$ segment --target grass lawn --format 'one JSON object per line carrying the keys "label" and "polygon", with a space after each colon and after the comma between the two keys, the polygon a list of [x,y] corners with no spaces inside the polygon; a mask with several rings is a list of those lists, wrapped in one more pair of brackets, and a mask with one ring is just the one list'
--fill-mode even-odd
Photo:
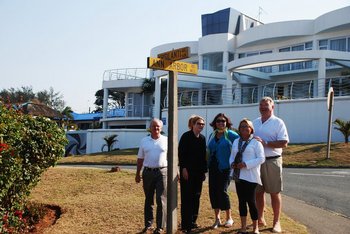
{"label": "grass lawn", "polygon": [[[143,209],[144,197],[141,184],[136,184],[134,180],[135,172],[128,170],[124,170],[112,173],[106,170],[99,169],[75,168],[51,168],[44,173],[40,182],[32,192],[30,199],[33,202],[58,206],[62,209],[62,214],[55,224],[45,229],[43,233],[139,233],[143,227]],[[201,199],[200,213],[198,223],[202,226],[194,233],[235,233],[238,229],[240,224],[238,212],[238,204],[236,194],[232,192],[231,197],[232,212],[235,223],[232,228],[219,227],[216,231],[209,228],[214,222],[213,212],[210,206],[207,184],[205,182]],[[283,214],[281,220],[284,233],[307,233],[306,227],[292,220]],[[262,233],[271,233],[272,223],[272,214],[269,208],[266,211],[266,218],[269,225],[267,228],[261,230]],[[179,216],[180,210],[177,211]]]}
{"label": "grass lawn", "polygon": [[[135,172],[131,170],[124,170],[113,173],[100,169],[66,168],[50,168],[43,176],[41,181],[33,191],[30,198],[32,202],[61,207],[62,214],[55,224],[45,229],[45,233],[139,233],[143,227],[143,209],[144,197],[141,184],[136,184],[134,180]],[[331,159],[326,159],[327,144],[300,144],[290,145],[284,150],[283,159],[285,167],[350,167],[350,144],[334,143],[331,147]],[[137,148],[127,150],[120,150],[107,153],[99,153],[88,155],[66,157],[59,160],[58,164],[81,164],[136,165]],[[236,223],[232,228],[220,228],[212,231],[209,227],[214,223],[213,212],[210,206],[207,183],[204,184],[201,200],[200,216],[198,222],[202,226],[196,233],[235,233],[239,227],[239,219],[236,194],[232,191],[231,195],[232,209],[233,216]],[[282,226],[285,233],[307,233],[306,227],[297,223],[286,216],[282,215]],[[272,217],[271,209],[267,208],[266,213],[266,219],[269,225],[266,229],[261,230],[262,233],[271,233]]]}

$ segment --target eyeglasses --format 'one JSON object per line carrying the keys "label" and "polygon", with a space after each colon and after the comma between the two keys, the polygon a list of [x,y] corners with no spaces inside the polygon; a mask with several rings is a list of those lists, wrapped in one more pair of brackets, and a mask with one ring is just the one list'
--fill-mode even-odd
{"label": "eyeglasses", "polygon": [[223,119],[218,119],[217,118],[216,123],[225,123],[227,121]]}
{"label": "eyeglasses", "polygon": [[196,125],[204,126],[206,124],[204,123],[198,123],[197,121]]}
{"label": "eyeglasses", "polygon": [[249,128],[251,126],[246,125],[242,125],[238,128]]}

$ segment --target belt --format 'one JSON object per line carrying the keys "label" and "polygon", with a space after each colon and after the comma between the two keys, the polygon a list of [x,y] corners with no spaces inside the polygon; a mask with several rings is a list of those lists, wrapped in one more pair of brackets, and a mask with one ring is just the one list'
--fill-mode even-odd
{"label": "belt", "polygon": [[149,171],[158,171],[164,168],[167,168],[165,167],[158,167],[152,168],[148,167],[144,167],[144,170]]}
{"label": "belt", "polygon": [[266,157],[266,161],[267,160],[275,159],[281,157],[281,155],[276,155],[278,156],[270,156]]}

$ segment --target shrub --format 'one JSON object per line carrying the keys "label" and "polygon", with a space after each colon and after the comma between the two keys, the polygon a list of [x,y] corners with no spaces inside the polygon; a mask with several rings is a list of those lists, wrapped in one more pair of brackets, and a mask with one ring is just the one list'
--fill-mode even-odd
{"label": "shrub", "polygon": [[26,204],[26,200],[29,195],[32,188],[39,182],[41,174],[50,167],[55,165],[58,159],[64,155],[64,147],[68,142],[66,138],[64,130],[58,127],[56,123],[44,117],[33,117],[14,110],[0,103],[0,136],[2,140],[0,152],[0,233],[13,229],[18,231],[22,228],[24,221],[18,214],[22,214]]}

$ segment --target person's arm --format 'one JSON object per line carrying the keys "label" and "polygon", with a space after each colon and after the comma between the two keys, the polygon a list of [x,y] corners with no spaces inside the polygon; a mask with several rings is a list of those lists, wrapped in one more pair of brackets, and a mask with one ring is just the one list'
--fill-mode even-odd
{"label": "person's arm", "polygon": [[138,158],[137,161],[137,169],[135,178],[135,182],[138,183],[141,181],[141,175],[140,175],[143,164],[144,159],[142,158]]}
{"label": "person's arm", "polygon": [[187,170],[188,160],[186,156],[188,148],[188,142],[189,140],[186,134],[187,133],[184,133],[181,138],[179,144],[178,151],[179,165],[181,169],[180,174],[180,176],[186,180],[188,180],[188,172]]}
{"label": "person's arm", "polygon": [[271,148],[283,148],[287,147],[288,143],[288,141],[286,140],[279,140],[275,141],[265,141],[264,140],[263,145]]}

